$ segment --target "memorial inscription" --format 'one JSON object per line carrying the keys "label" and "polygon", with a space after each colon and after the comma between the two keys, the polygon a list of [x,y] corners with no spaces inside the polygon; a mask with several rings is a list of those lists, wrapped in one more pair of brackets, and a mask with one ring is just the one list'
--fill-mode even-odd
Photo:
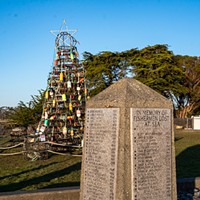
{"label": "memorial inscription", "polygon": [[134,200],[147,199],[152,200],[159,199],[172,200],[171,187],[172,182],[171,177],[171,158],[172,154],[171,149],[171,111],[170,109],[136,108],[131,108],[131,137],[132,171],[132,192]]}
{"label": "memorial inscription", "polygon": [[86,109],[86,121],[85,142],[85,146],[84,153],[85,157],[84,162],[84,171],[83,200],[104,200],[102,199],[114,200],[115,196],[117,163],[118,141],[119,123],[119,108],[96,108],[98,109],[91,108]]}

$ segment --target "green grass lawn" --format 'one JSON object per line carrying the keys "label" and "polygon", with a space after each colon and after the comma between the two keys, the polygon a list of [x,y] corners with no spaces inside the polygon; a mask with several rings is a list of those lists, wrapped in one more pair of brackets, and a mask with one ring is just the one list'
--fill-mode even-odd
{"label": "green grass lawn", "polygon": [[[0,192],[14,191],[23,190],[34,190],[46,188],[66,187],[73,186],[80,186],[81,162],[81,157],[54,155],[53,154],[50,158],[46,160],[28,161],[24,159],[23,155],[17,155],[13,156],[0,156]],[[194,132],[176,131],[175,136],[176,160],[177,178],[189,177],[195,177],[200,176],[200,132]],[[8,146],[12,144],[9,138],[4,136],[0,136],[0,146]],[[0,150],[3,153],[17,151],[21,151],[23,148],[15,148],[17,149],[8,150],[4,151]]]}
{"label": "green grass lawn", "polygon": [[177,176],[178,178],[195,177],[200,177],[200,132],[196,132],[176,131],[175,134],[175,139],[176,159],[176,168]]}

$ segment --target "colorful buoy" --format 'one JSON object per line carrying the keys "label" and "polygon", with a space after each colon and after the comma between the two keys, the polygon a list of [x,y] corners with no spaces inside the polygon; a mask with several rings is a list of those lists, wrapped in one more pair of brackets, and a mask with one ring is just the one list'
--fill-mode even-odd
{"label": "colorful buoy", "polygon": [[66,101],[66,94],[62,94],[62,100],[65,101]]}
{"label": "colorful buoy", "polygon": [[76,114],[78,118],[79,117],[81,116],[81,111],[80,110],[76,110]]}
{"label": "colorful buoy", "polygon": [[69,103],[69,110],[72,111],[73,109],[72,103]]}
{"label": "colorful buoy", "polygon": [[67,134],[67,127],[65,125],[63,128],[63,134]]}
{"label": "colorful buoy", "polygon": [[60,81],[63,81],[63,73],[61,71],[60,76]]}

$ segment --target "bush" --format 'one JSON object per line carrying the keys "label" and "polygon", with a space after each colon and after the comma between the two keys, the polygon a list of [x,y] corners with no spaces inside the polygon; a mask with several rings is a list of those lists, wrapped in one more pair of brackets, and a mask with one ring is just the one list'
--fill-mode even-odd
{"label": "bush", "polygon": [[42,113],[42,109],[44,98],[44,91],[39,91],[39,95],[30,96],[32,97],[31,101],[27,103],[25,103],[22,101],[19,102],[17,107],[13,108],[11,108],[8,117],[8,119],[12,122],[19,126],[23,126],[27,128],[30,125],[32,125],[38,122],[40,119]]}

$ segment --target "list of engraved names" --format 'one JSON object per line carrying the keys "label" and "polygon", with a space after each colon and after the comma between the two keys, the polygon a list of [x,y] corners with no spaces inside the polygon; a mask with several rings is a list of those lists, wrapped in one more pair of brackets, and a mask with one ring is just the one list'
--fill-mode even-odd
{"label": "list of engraved names", "polygon": [[84,156],[85,154],[84,167],[84,174],[83,197],[84,200],[115,200],[115,193],[117,162],[118,141],[119,117],[119,108],[100,108],[96,109],[92,108],[88,108],[86,111],[86,122],[85,143]]}
{"label": "list of engraved names", "polygon": [[145,109],[131,108],[131,138],[132,146],[131,150],[132,158],[132,183],[133,199],[136,200],[146,199],[151,200],[161,200],[159,199],[171,200],[172,196],[171,191],[171,113],[170,109],[159,109],[147,108]]}

